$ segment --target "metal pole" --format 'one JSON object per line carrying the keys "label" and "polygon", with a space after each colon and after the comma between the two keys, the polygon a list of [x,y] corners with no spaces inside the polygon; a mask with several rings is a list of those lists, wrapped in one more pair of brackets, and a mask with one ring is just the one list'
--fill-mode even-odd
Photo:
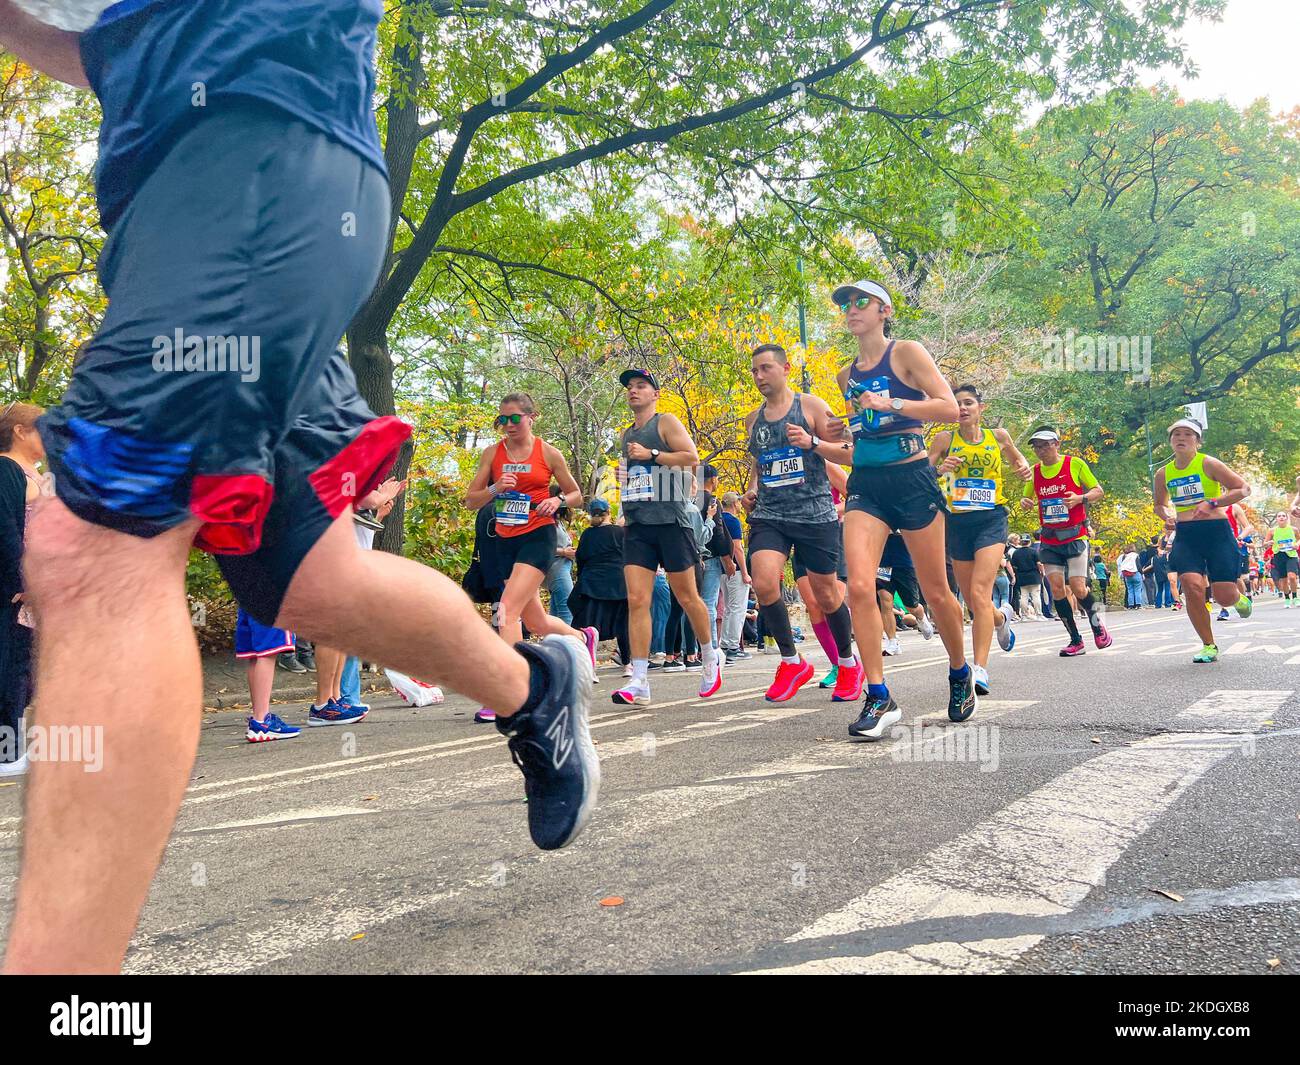
{"label": "metal pole", "polygon": [[800,287],[798,305],[798,319],[800,343],[802,350],[802,390],[806,393],[811,393],[811,382],[807,364],[808,359],[807,340],[806,315],[802,284],[803,268],[801,255],[796,261],[797,271],[800,276]]}

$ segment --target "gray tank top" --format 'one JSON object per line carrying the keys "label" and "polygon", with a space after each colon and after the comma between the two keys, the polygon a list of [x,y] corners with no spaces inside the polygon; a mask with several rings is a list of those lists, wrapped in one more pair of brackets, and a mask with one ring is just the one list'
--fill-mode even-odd
{"label": "gray tank top", "polygon": [[796,425],[812,433],[812,426],[804,419],[800,394],[795,393],[791,406],[783,417],[775,421],[765,420],[766,404],[759,408],[750,433],[748,449],[755,459],[759,473],[757,501],[752,516],[756,518],[789,522],[812,523],[834,522],[838,520],[824,459],[814,451],[804,451],[789,444],[786,431],[788,425]]}
{"label": "gray tank top", "polygon": [[692,525],[687,509],[690,505],[690,471],[662,466],[652,460],[637,462],[628,458],[628,444],[635,442],[651,449],[669,450],[659,431],[660,414],[656,414],[642,427],[630,426],[623,434],[621,444],[620,483],[623,514],[628,524],[661,525],[675,524],[690,529]]}

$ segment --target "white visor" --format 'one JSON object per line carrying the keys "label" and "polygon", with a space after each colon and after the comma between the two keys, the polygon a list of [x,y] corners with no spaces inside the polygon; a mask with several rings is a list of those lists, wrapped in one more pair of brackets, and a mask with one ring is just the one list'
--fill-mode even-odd
{"label": "white visor", "polygon": [[1054,441],[1059,442],[1060,438],[1058,434],[1051,430],[1042,430],[1030,436],[1030,442],[1041,442]]}
{"label": "white visor", "polygon": [[1203,427],[1195,419],[1185,418],[1177,421],[1168,427],[1167,435],[1171,435],[1174,430],[1180,428],[1184,428],[1189,429],[1195,433],[1199,440],[1203,435]]}
{"label": "white visor", "polygon": [[892,306],[892,301],[886,289],[877,282],[866,279],[839,286],[832,294],[832,302],[838,306],[848,301],[855,292],[879,298],[885,306]]}

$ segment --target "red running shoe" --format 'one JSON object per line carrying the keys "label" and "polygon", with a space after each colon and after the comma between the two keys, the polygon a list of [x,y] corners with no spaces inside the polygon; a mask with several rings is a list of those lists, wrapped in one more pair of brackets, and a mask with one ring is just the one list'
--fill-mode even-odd
{"label": "red running shoe", "polygon": [[1098,630],[1094,630],[1094,641],[1097,649],[1104,649],[1110,647],[1113,643],[1113,638],[1106,629],[1103,627]]}
{"label": "red running shoe", "polygon": [[799,689],[815,676],[814,666],[801,656],[797,663],[780,663],[773,683],[766,693],[766,700],[772,702],[783,702],[791,700]]}
{"label": "red running shoe", "polygon": [[1085,648],[1082,639],[1061,649],[1059,653],[1060,657],[1072,657],[1085,654]]}
{"label": "red running shoe", "polygon": [[834,702],[855,701],[861,698],[864,678],[864,670],[861,662],[857,662],[852,666],[848,667],[842,666],[838,667],[837,679],[832,697]]}

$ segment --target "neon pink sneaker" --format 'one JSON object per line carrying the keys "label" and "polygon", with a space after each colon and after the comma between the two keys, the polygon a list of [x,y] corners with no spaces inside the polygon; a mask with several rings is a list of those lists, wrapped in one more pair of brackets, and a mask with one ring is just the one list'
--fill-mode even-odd
{"label": "neon pink sneaker", "polygon": [[1061,649],[1059,653],[1060,657],[1073,657],[1085,654],[1086,650],[1082,640],[1077,641],[1079,642],[1074,642]]}
{"label": "neon pink sneaker", "polygon": [[793,698],[800,688],[814,677],[815,673],[814,667],[801,656],[797,663],[783,662],[779,664],[774,681],[766,693],[766,700],[770,702],[785,702]]}
{"label": "neon pink sneaker", "polygon": [[724,657],[721,651],[715,649],[712,658],[713,662],[712,666],[703,666],[701,674],[701,684],[698,694],[700,698],[706,698],[715,694],[721,687]]}
{"label": "neon pink sneaker", "polygon": [[1097,649],[1104,649],[1110,647],[1113,643],[1113,638],[1103,626],[1101,629],[1094,631],[1094,641]]}
{"label": "neon pink sneaker", "polygon": [[839,666],[836,682],[832,696],[833,702],[856,701],[861,698],[864,679],[864,669],[860,661],[849,667]]}

